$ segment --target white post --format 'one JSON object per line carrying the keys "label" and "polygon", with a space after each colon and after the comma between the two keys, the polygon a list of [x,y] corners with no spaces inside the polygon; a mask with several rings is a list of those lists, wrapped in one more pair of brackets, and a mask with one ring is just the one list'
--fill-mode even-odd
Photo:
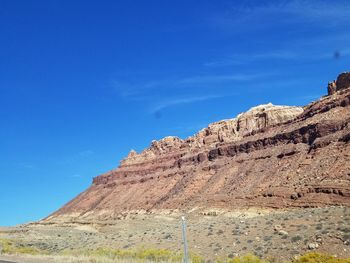
{"label": "white post", "polygon": [[182,236],[184,248],[184,256],[183,261],[184,263],[188,263],[188,250],[186,234],[186,223],[185,218],[186,217],[182,216]]}

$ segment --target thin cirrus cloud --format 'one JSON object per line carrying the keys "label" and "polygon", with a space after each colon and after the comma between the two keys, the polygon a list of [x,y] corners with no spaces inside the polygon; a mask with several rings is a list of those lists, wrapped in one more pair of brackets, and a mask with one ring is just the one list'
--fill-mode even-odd
{"label": "thin cirrus cloud", "polygon": [[[303,22],[312,23],[322,22],[324,26],[334,26],[350,21],[349,11],[350,11],[350,1],[330,1],[312,0],[308,1],[294,0],[290,1],[271,1],[267,3],[252,4],[250,5],[245,2],[241,5],[234,5],[223,13],[217,15],[211,18],[211,22],[222,27],[230,27],[244,23],[246,29],[252,26],[256,27],[267,26],[271,26],[275,25],[276,17],[280,23],[286,23],[291,24]],[[261,23],[263,17],[265,23]],[[269,21],[265,19],[269,17]],[[255,23],[259,21],[260,23]]]}
{"label": "thin cirrus cloud", "polygon": [[[256,38],[255,41],[265,46],[271,46],[271,50],[240,50],[236,53],[224,55],[220,58],[215,58],[205,63],[204,66],[211,67],[216,67],[240,65],[268,60],[293,61],[318,61],[333,58],[335,53],[339,53],[343,56],[349,55],[347,44],[350,41],[348,32],[345,31],[350,25],[350,1],[311,0],[311,1],[292,0],[290,1],[272,1],[249,4],[248,0],[239,5],[235,4],[225,10],[209,17],[208,23],[212,26],[221,30],[229,34],[242,34]],[[270,33],[277,27],[282,36],[276,41],[276,35]],[[255,37],[257,32],[264,35],[264,40]],[[275,47],[278,42],[278,48]],[[293,36],[292,40],[289,36]]]}
{"label": "thin cirrus cloud", "polygon": [[173,78],[169,77],[168,79],[153,80],[135,84],[127,83],[114,80],[112,83],[114,89],[124,100],[139,101],[146,101],[154,98],[153,94],[163,90],[176,90],[178,96],[182,96],[187,93],[189,86],[193,88],[200,87],[201,89],[205,86],[209,92],[213,87],[217,93],[217,86],[212,84],[236,83],[247,82],[273,75],[273,72],[263,72],[261,73],[244,73],[230,74],[215,74],[199,75],[182,78]]}
{"label": "thin cirrus cloud", "polygon": [[243,65],[253,63],[257,63],[267,61],[291,61],[295,62],[316,61],[322,61],[329,60],[335,58],[341,58],[350,56],[350,49],[346,47],[322,47],[314,48],[314,50],[306,49],[301,48],[297,50],[293,50],[287,47],[285,49],[281,50],[268,51],[264,52],[259,52],[246,54],[242,53],[238,54],[231,54],[224,58],[217,60],[204,63],[204,66],[209,67],[221,67],[239,65]]}
{"label": "thin cirrus cloud", "polygon": [[[199,96],[192,96],[180,98],[176,98],[165,100],[158,101],[152,104],[149,111],[150,114],[156,114],[167,108],[206,101],[228,97],[237,95],[237,92],[232,92],[232,89],[228,90],[223,89],[219,95],[217,91],[215,95],[214,94]],[[286,82],[282,75],[274,74],[276,75],[270,75],[276,77],[272,82],[269,77],[269,75],[267,79],[262,79],[258,82],[254,82],[253,86],[251,86],[255,93],[276,89],[291,89],[294,87],[298,87],[302,86],[306,82],[312,82],[312,78],[303,77],[287,81]],[[309,101],[320,97],[323,94],[311,94],[300,97],[300,99]]]}
{"label": "thin cirrus cloud", "polygon": [[196,84],[211,83],[215,83],[233,81],[251,81],[264,76],[271,75],[271,73],[267,73],[263,74],[237,74],[219,75],[199,76],[192,77],[183,79],[178,81],[178,84]]}
{"label": "thin cirrus cloud", "polygon": [[211,67],[218,67],[235,65],[239,65],[246,64],[254,62],[273,59],[274,60],[294,60],[298,58],[299,56],[298,54],[289,50],[279,50],[275,51],[271,51],[256,53],[242,54],[244,53],[237,54],[233,54],[229,55],[225,58],[214,61],[212,61],[204,63],[204,66]]}
{"label": "thin cirrus cloud", "polygon": [[[122,99],[126,101],[135,101],[139,102],[139,107],[142,103],[146,108],[146,112],[153,115],[153,114],[158,115],[165,109],[172,107],[177,107],[189,104],[198,103],[235,95],[232,91],[233,87],[239,86],[243,84],[258,80],[268,79],[272,76],[276,76],[276,72],[262,72],[260,73],[246,73],[224,74],[200,74],[192,76],[180,78],[173,78],[145,81],[138,84],[123,83],[119,81],[114,81],[115,86],[114,87]],[[200,95],[189,95],[188,92],[190,89],[192,93],[202,94]]]}
{"label": "thin cirrus cloud", "polygon": [[159,102],[152,106],[149,112],[152,114],[154,114],[163,110],[167,108],[179,105],[196,103],[197,102],[201,102],[220,98],[228,96],[226,95],[209,95],[207,96],[196,96],[184,98],[177,98],[170,100]]}
{"label": "thin cirrus cloud", "polygon": [[350,12],[350,6],[349,1],[327,1],[315,0],[307,1],[295,0],[293,1],[288,1],[283,4],[274,7],[269,11],[276,13],[285,13],[293,15],[296,17],[305,19],[311,21],[319,22],[320,21],[324,22],[325,18],[329,25],[334,25],[346,21],[350,21],[349,10]]}

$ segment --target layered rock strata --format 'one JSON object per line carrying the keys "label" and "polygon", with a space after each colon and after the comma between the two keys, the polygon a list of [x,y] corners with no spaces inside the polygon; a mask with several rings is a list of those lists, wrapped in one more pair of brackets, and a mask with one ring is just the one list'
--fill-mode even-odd
{"label": "layered rock strata", "polygon": [[202,209],[212,208],[233,209],[247,207],[283,208],[294,207],[314,207],[330,205],[341,205],[350,206],[350,88],[342,88],[304,107],[275,106],[268,104],[255,107],[233,119],[225,120],[211,124],[193,136],[183,140],[176,137],[167,137],[158,141],[153,141],[150,147],[139,154],[132,150],[116,169],[94,178],[91,187],[46,219],[46,221],[65,220],[106,220],[118,218],[122,213],[158,211],[164,209],[178,209],[188,211],[195,208]]}

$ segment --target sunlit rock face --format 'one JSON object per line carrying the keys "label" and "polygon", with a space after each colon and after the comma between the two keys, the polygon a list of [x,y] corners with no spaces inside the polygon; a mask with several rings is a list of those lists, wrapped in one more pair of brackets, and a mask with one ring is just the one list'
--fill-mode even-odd
{"label": "sunlit rock face", "polygon": [[286,122],[293,119],[299,115],[303,112],[303,107],[279,106],[275,106],[270,103],[265,105],[261,105],[250,109],[248,112],[241,114],[237,117],[238,123],[238,131],[243,135],[254,132],[267,127]]}
{"label": "sunlit rock face", "polygon": [[216,147],[216,144],[224,142],[232,142],[240,140],[246,135],[250,133],[255,132],[268,127],[291,120],[303,112],[303,107],[281,106],[276,106],[270,103],[268,104],[260,105],[252,108],[246,112],[240,114],[235,118],[221,121],[210,124],[196,134],[184,140],[177,137],[171,136],[166,137],[158,141],[152,141],[151,146],[138,154],[133,149],[125,159],[121,161],[121,166],[125,166],[144,162],[145,161],[155,159],[160,156],[181,150],[186,149],[189,151],[197,151],[201,149]]}
{"label": "sunlit rock face", "polygon": [[339,75],[335,81],[329,82],[328,87],[328,95],[332,95],[338,91],[346,89],[350,87],[350,72],[344,72]]}
{"label": "sunlit rock face", "polygon": [[173,151],[175,151],[179,149],[183,143],[183,142],[184,141],[177,137],[172,136],[168,136],[158,141],[154,140],[152,141],[151,146],[143,151],[139,154],[138,154],[133,150],[131,150],[127,157],[121,161],[121,166],[125,166],[143,162],[149,160],[157,158],[157,156],[164,155]]}
{"label": "sunlit rock face", "polygon": [[336,81],[336,84],[337,90],[342,90],[350,87],[350,72],[343,72],[345,73],[341,73],[338,77]]}
{"label": "sunlit rock face", "polygon": [[122,213],[141,212],[148,213],[172,209],[188,211],[212,208],[232,209],[250,207],[277,208],[300,207],[315,207],[333,205],[350,206],[350,88],[346,88],[349,82],[349,73],[342,73],[334,83],[336,89],[332,96],[326,96],[304,107],[277,106],[270,104],[260,105],[240,114],[234,118],[213,123],[189,138],[183,139],[170,136],[151,143],[150,147],[139,153],[131,151],[118,168],[94,178],[90,187],[59,210],[45,220],[50,222],[72,220],[88,221],[113,219]]}

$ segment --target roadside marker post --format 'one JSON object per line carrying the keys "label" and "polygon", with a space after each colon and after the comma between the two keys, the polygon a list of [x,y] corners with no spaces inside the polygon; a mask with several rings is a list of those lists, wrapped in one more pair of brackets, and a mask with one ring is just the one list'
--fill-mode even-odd
{"label": "roadside marker post", "polygon": [[188,248],[186,234],[186,223],[185,218],[186,217],[182,216],[182,236],[184,248],[184,252],[183,263],[188,263]]}

